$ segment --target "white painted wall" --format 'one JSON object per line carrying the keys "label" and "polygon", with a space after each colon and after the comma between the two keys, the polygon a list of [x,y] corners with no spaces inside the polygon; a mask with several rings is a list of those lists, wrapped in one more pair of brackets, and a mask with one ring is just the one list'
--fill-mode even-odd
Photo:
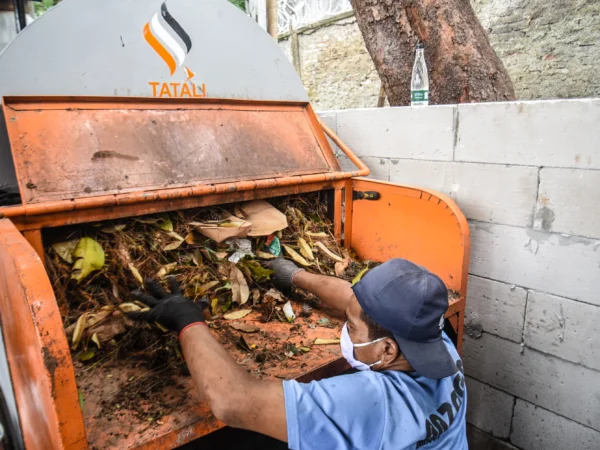
{"label": "white painted wall", "polygon": [[[472,239],[464,351],[469,394],[468,422],[476,428],[476,448],[561,450],[567,448],[586,450],[599,449],[600,433],[600,99],[575,100],[438,106],[422,108],[388,108],[321,112],[321,116],[371,168],[373,178],[436,189],[454,198],[469,220]],[[340,156],[343,168],[352,166],[345,157]]]}

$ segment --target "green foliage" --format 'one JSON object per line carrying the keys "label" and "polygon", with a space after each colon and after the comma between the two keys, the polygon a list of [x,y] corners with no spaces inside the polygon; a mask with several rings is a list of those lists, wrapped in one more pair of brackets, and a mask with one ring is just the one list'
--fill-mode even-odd
{"label": "green foliage", "polygon": [[41,2],[37,2],[34,4],[34,8],[36,16],[40,16],[48,10],[57,4],[61,0],[42,0]]}
{"label": "green foliage", "polygon": [[[38,17],[54,6],[62,0],[43,0],[40,2],[36,2],[34,5],[35,13]],[[242,10],[245,11],[245,0],[228,0],[228,1]]]}
{"label": "green foliage", "polygon": [[228,0],[228,1],[242,10],[245,11],[245,0]]}

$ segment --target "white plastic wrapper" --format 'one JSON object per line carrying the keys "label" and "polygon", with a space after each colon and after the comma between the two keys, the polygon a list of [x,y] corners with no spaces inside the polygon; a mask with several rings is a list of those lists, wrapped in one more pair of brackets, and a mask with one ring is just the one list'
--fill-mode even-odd
{"label": "white plastic wrapper", "polygon": [[235,264],[239,261],[246,256],[253,256],[252,249],[252,245],[250,240],[246,239],[235,238],[231,238],[225,241],[230,247],[237,250],[227,259]]}

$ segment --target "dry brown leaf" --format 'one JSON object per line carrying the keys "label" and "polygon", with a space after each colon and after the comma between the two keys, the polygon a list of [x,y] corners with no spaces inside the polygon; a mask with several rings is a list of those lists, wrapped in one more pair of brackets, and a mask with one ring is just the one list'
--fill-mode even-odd
{"label": "dry brown leaf", "polygon": [[162,325],[158,322],[155,321],[154,324],[156,327],[160,329],[163,333],[167,333],[171,331],[170,330]]}
{"label": "dry brown leaf", "polygon": [[201,249],[197,248],[190,255],[192,260],[196,266],[201,266],[203,262],[202,253],[201,254]]}
{"label": "dry brown leaf", "polygon": [[72,350],[76,349],[83,335],[83,333],[87,325],[87,321],[88,313],[84,312],[78,319],[75,326],[72,338]]}
{"label": "dry brown leaf", "polygon": [[219,284],[219,281],[212,281],[196,287],[195,292],[195,296],[202,296],[211,289]]}
{"label": "dry brown leaf", "polygon": [[246,280],[251,282],[253,279],[252,274],[249,268],[245,265],[241,265],[240,269],[244,275],[246,279]]}
{"label": "dry brown leaf", "polygon": [[255,250],[255,255],[260,258],[265,259],[276,259],[277,257],[277,256],[270,253],[257,250],[256,252]]}
{"label": "dry brown leaf", "polygon": [[191,245],[194,244],[198,243],[197,242],[194,232],[192,231],[185,236],[185,242]]}
{"label": "dry brown leaf", "polygon": [[185,240],[182,236],[177,233],[173,231],[168,231],[170,232],[165,233],[175,239],[180,241],[184,241]]}
{"label": "dry brown leaf", "polygon": [[177,240],[173,242],[164,246],[162,249],[162,251],[172,251],[177,249],[181,246],[184,241],[179,241]]}
{"label": "dry brown leaf", "polygon": [[73,257],[73,253],[80,239],[73,239],[68,241],[57,243],[52,245],[52,249],[66,262],[69,264],[73,264],[74,260]]}
{"label": "dry brown leaf", "polygon": [[143,278],[138,270],[133,264],[134,263],[130,263],[128,266],[129,269],[132,273],[137,282],[141,285],[145,284]]}
{"label": "dry brown leaf", "polygon": [[175,239],[175,241],[169,244],[165,245],[162,249],[164,251],[170,251],[178,249],[186,240],[174,231],[169,231],[167,234],[173,238]]}
{"label": "dry brown leaf", "polygon": [[101,228],[100,231],[106,233],[114,234],[120,232],[124,230],[126,226],[126,224],[117,224],[110,226]]}
{"label": "dry brown leaf", "polygon": [[300,249],[300,253],[308,260],[311,261],[315,259],[311,248],[308,244],[303,238],[299,238],[298,240],[298,244]]}
{"label": "dry brown leaf", "polygon": [[161,267],[161,269],[157,272],[156,277],[158,278],[162,278],[177,268],[177,262],[172,262],[174,263],[167,264]]}
{"label": "dry brown leaf", "polygon": [[274,288],[271,288],[270,290],[266,292],[264,296],[265,300],[270,301],[275,301],[279,303],[284,303],[288,301],[284,298],[284,297],[281,292]]}
{"label": "dry brown leaf", "polygon": [[317,338],[314,343],[314,345],[331,345],[338,344],[340,343],[340,339],[329,339]]}
{"label": "dry brown leaf", "polygon": [[334,253],[330,250],[321,242],[316,242],[315,245],[317,247],[327,256],[334,261],[338,262],[342,262],[345,260],[344,259]]}
{"label": "dry brown leaf", "polygon": [[96,332],[92,335],[91,339],[93,343],[94,342],[96,344],[98,348],[101,348],[101,343],[98,336],[97,332]]}
{"label": "dry brown leaf", "polygon": [[283,245],[283,246],[285,250],[292,259],[299,264],[303,266],[307,267],[311,265],[304,257],[299,254],[292,248],[284,244]]}
{"label": "dry brown leaf", "polygon": [[141,307],[133,303],[123,303],[117,306],[123,313],[135,312],[140,311],[143,309]]}
{"label": "dry brown leaf", "polygon": [[252,294],[252,299],[253,305],[255,305],[259,302],[260,298],[260,293],[259,289],[255,288],[253,288],[251,292]]}
{"label": "dry brown leaf", "polygon": [[89,328],[86,332],[87,336],[91,335],[96,337],[98,341],[96,344],[100,347],[99,343],[105,343],[111,341],[116,336],[125,332],[127,329],[124,315],[120,312],[116,310],[108,319]]}
{"label": "dry brown leaf", "polygon": [[232,294],[232,302],[242,305],[246,303],[249,297],[250,293],[248,285],[244,276],[242,272],[233,264],[232,264],[229,271],[229,280],[231,284]]}
{"label": "dry brown leaf", "polygon": [[240,323],[233,323],[229,326],[237,331],[241,331],[247,333],[251,333],[258,332],[261,328],[256,325],[252,324]]}
{"label": "dry brown leaf", "polygon": [[334,267],[336,276],[339,277],[343,277],[347,268],[348,268],[350,261],[351,263],[351,258],[345,257],[347,258],[344,258],[343,262],[336,262]]}
{"label": "dry brown leaf", "polygon": [[98,323],[109,317],[115,310],[114,306],[108,304],[106,308],[94,313],[89,313],[86,322],[86,327],[92,327]]}
{"label": "dry brown leaf", "polygon": [[240,310],[234,311],[223,315],[223,318],[229,320],[237,320],[242,318],[246,316],[252,312],[252,310],[250,309],[242,309]]}
{"label": "dry brown leaf", "polygon": [[307,231],[306,234],[307,235],[311,237],[324,238],[325,238],[329,237],[327,233],[323,232],[313,232]]}
{"label": "dry brown leaf", "polygon": [[196,222],[191,222],[190,225],[194,226],[196,231],[205,236],[219,243],[222,242],[231,237],[244,238],[247,236],[250,229],[251,223],[238,218],[230,214],[221,224],[211,224]]}

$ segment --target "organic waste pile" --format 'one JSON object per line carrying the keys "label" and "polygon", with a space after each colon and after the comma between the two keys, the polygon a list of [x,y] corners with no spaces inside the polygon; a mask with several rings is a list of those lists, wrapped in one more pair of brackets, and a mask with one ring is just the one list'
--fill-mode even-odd
{"label": "organic waste pile", "polygon": [[[130,292],[143,286],[144,278],[151,277],[164,283],[167,276],[175,276],[188,297],[196,301],[205,296],[211,301],[206,320],[221,341],[235,340],[238,347],[251,351],[243,336],[260,330],[260,325],[238,322],[248,314],[259,311],[262,323],[276,321],[293,324],[301,318],[309,322],[314,309],[322,307],[315,297],[298,289],[285,293],[277,291],[269,281],[273,272],[267,267],[268,261],[279,256],[289,258],[308,271],[340,277],[356,283],[373,264],[359,259],[334,239],[332,222],[328,219],[326,207],[316,195],[280,198],[270,202],[258,201],[139,217],[62,229],[50,236],[47,252],[48,269],[71,348],[76,374],[128,361],[159,374],[153,383],[141,383],[120,396],[120,403],[134,403],[137,397],[149,398],[173,375],[187,375],[186,369],[176,337],[158,324],[133,323],[125,314],[130,311],[144,311],[148,306],[131,298]],[[302,356],[310,347],[298,347],[281,342],[277,354],[256,354],[256,362],[263,363],[272,358],[282,359]]]}

